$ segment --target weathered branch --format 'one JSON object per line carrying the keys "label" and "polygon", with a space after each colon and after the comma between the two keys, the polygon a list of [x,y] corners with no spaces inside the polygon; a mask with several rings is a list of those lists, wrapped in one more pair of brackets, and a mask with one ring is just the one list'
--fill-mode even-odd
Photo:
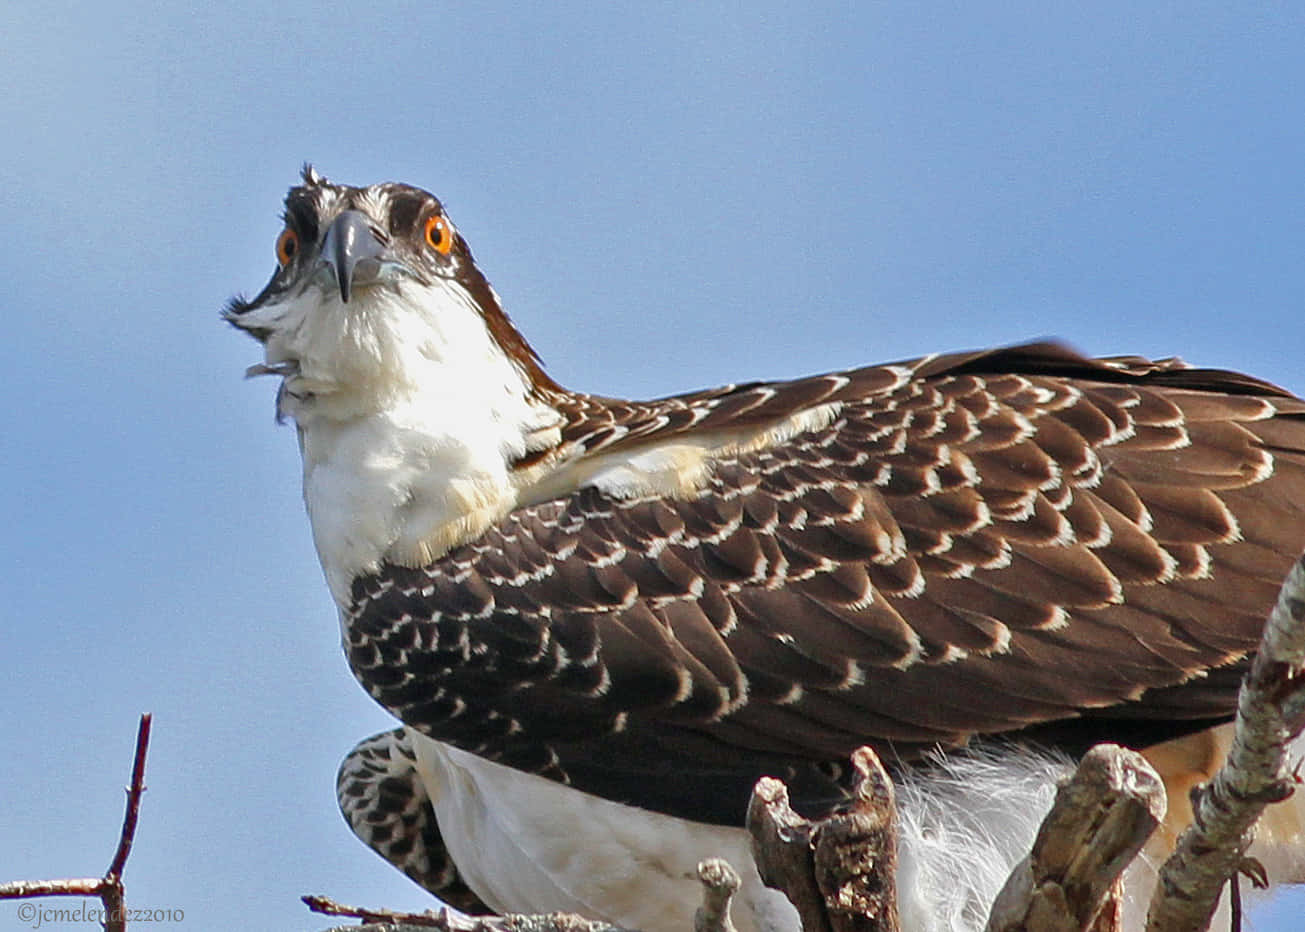
{"label": "weathered branch", "polygon": [[819,888],[815,880],[810,838],[813,825],[790,808],[786,784],[777,779],[766,777],[759,780],[754,788],[747,815],[747,825],[751,840],[753,858],[763,883],[784,893],[797,910],[803,932],[831,932]]}
{"label": "weathered branch", "polygon": [[126,932],[126,914],[122,874],[134,840],[142,796],[145,789],[144,772],[152,720],[150,714],[142,714],[139,724],[130,786],[127,790],[127,806],[117,847],[108,869],[103,877],[53,880],[47,881],[22,881],[0,884],[0,899],[31,898],[53,896],[96,896],[102,901],[105,915],[104,932]]}
{"label": "weathered branch", "polygon": [[1210,782],[1193,794],[1194,822],[1178,840],[1175,850],[1160,871],[1147,922],[1147,932],[1170,932],[1207,927],[1225,884],[1240,869],[1247,868],[1246,853],[1254,837],[1254,825],[1267,805],[1288,798],[1297,782],[1286,746],[1305,727],[1305,564],[1300,559],[1291,567],[1269,619],[1260,648],[1240,692],[1235,734],[1228,759]]}
{"label": "weathered branch", "polygon": [[1120,876],[1164,818],[1166,801],[1164,783],[1141,755],[1115,745],[1097,745],[1085,755],[1075,773],[1058,790],[1054,804],[1039,829],[1031,853],[1015,869],[993,905],[986,929],[990,932],[1066,932],[1117,930],[1120,922]]}
{"label": "weathered branch", "polygon": [[727,862],[719,858],[710,858],[698,864],[698,877],[704,888],[704,901],[694,915],[694,932],[736,932],[730,916],[730,909],[732,898],[739,888],[741,882],[738,874]]}
{"label": "weathered branch", "polygon": [[[445,932],[635,932],[601,921],[589,920],[574,914],[560,913],[530,915],[472,916],[449,907],[417,913],[344,905],[324,896],[307,895],[300,898],[313,913],[362,919],[365,925],[339,928],[339,932],[400,932],[404,930],[435,929]],[[723,859],[708,859],[698,865],[698,876],[703,885],[704,901],[694,918],[695,932],[735,932],[729,916],[731,899],[741,883],[737,874]]]}
{"label": "weathered branch", "polygon": [[378,928],[391,932],[397,927],[435,929],[445,932],[634,932],[602,921],[590,920],[570,913],[554,913],[530,915],[472,916],[450,907],[418,913],[356,907],[340,904],[325,896],[306,895],[300,898],[312,912],[363,919],[366,925],[346,927],[352,932],[369,929],[373,924]]}
{"label": "weathered branch", "polygon": [[858,778],[852,808],[823,820],[816,827],[813,849],[816,880],[824,897],[834,931],[879,932],[898,932],[896,877],[897,860],[896,807],[892,781],[871,749],[864,747],[853,753],[851,761]]}
{"label": "weathered branch", "polygon": [[863,747],[853,754],[852,763],[859,776],[851,808],[814,824],[795,813],[789,805],[786,787],[779,781],[765,777],[755,786],[747,818],[754,856],[762,881],[784,892],[797,909],[805,932],[899,932],[896,895],[896,817],[892,782],[872,750]]}
{"label": "weathered branch", "polygon": [[[620,929],[620,932],[634,932],[597,921],[587,920],[575,914],[550,914],[490,916],[471,916],[449,908],[450,917],[446,923],[442,921],[429,922],[423,913],[409,914],[399,911],[392,914],[397,917],[408,917],[391,920],[371,919],[362,923],[333,927],[324,932],[428,932],[433,929],[449,932],[589,932]],[[379,910],[379,915],[387,915],[389,911]],[[372,914],[372,910],[364,910],[368,915]]]}
{"label": "weathered branch", "polygon": [[339,903],[329,897],[318,895],[303,895],[300,899],[312,913],[361,919],[365,923],[372,923],[392,925],[399,924],[427,928],[440,928],[440,922],[446,922],[445,928],[451,928],[444,913],[452,913],[460,917],[465,915],[455,910],[445,909],[416,913],[377,908],[358,907]]}
{"label": "weathered branch", "polygon": [[99,887],[103,882],[103,878],[76,878],[40,881],[16,881],[0,884],[0,899],[36,898],[54,896],[98,896]]}

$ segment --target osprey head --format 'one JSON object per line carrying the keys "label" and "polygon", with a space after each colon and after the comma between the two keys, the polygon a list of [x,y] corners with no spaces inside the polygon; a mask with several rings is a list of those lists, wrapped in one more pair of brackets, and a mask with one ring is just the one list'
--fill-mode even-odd
{"label": "osprey head", "polygon": [[461,367],[483,355],[506,356],[531,391],[553,387],[533,351],[507,319],[496,296],[436,197],[421,189],[396,182],[362,187],[332,184],[310,166],[303,167],[302,183],[290,190],[285,201],[284,226],[276,242],[277,270],[254,299],[232,298],[223,314],[226,320],[265,344],[266,361],[247,370],[250,375],[272,374],[285,378],[278,410],[301,419],[309,407],[344,417],[377,409],[420,383],[429,384],[431,366],[454,361]]}

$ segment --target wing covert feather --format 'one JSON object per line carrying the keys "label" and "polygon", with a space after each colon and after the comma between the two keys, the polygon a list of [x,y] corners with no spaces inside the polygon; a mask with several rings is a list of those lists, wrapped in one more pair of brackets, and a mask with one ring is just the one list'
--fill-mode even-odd
{"label": "wing covert feather", "polygon": [[[1183,689],[1192,690],[1192,719],[1232,714],[1236,688],[1213,687],[1209,671],[1240,666],[1256,643],[1282,574],[1305,540],[1305,403],[1247,377],[1132,359],[1089,361],[1056,347],[1034,346],[987,354],[940,357],[786,383],[728,388],[645,404],[573,396],[564,442],[587,452],[635,450],[700,431],[750,430],[818,405],[837,405],[832,421],[767,446],[715,455],[704,487],[692,497],[611,497],[592,487],[515,512],[480,538],[423,567],[386,566],[356,582],[346,636],[351,666],[373,695],[409,725],[470,750],[614,798],[638,798],[677,814],[732,822],[756,776],[769,771],[808,781],[814,799],[837,786],[836,761],[864,742],[905,760],[934,746],[1035,728],[1041,740],[1107,734],[1114,719],[1153,720],[1161,731],[1183,729]],[[722,802],[721,788],[738,789],[742,796]]]}

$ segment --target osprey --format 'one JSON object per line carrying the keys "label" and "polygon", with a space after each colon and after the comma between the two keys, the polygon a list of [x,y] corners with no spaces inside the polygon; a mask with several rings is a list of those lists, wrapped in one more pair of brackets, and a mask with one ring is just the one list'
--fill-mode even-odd
{"label": "osprey", "polygon": [[[915,930],[981,927],[990,900],[1027,847],[1068,761],[1100,740],[1145,748],[1169,785],[1174,819],[1190,818],[1185,791],[1219,765],[1238,685],[1287,567],[1305,542],[1305,401],[1250,376],[1139,358],[1087,359],[1053,343],[931,357],[789,381],[731,386],[640,403],[577,393],[554,383],[509,318],[438,199],[408,185],[337,186],[308,167],[287,197],[273,278],[253,300],[233,299],[225,319],[263,343],[266,360],[249,371],[281,378],[276,409],[298,425],[306,506],[351,668],[369,693],[404,724],[356,747],[339,772],[340,807],[362,840],[443,899],[468,909],[577,912],[651,930],[687,928],[700,893],[693,868],[702,857],[724,855],[746,874],[734,916],[742,929],[792,929],[796,914],[756,878],[741,825],[754,781],[779,775],[809,814],[830,810],[845,795],[847,754],[864,743],[876,748],[900,782],[902,927]],[[1299,822],[1290,810],[1268,835],[1282,853],[1299,849]],[[1296,879],[1300,863],[1269,860],[1282,878]]]}

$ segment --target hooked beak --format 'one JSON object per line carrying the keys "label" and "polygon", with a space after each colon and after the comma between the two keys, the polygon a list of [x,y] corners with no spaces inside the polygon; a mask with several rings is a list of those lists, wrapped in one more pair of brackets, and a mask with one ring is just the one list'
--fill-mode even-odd
{"label": "hooked beak", "polygon": [[386,249],[373,230],[373,224],[366,214],[356,210],[344,210],[332,221],[322,242],[319,261],[330,268],[344,303],[349,303],[355,278],[355,273],[361,263],[366,263],[369,280],[374,277]]}

